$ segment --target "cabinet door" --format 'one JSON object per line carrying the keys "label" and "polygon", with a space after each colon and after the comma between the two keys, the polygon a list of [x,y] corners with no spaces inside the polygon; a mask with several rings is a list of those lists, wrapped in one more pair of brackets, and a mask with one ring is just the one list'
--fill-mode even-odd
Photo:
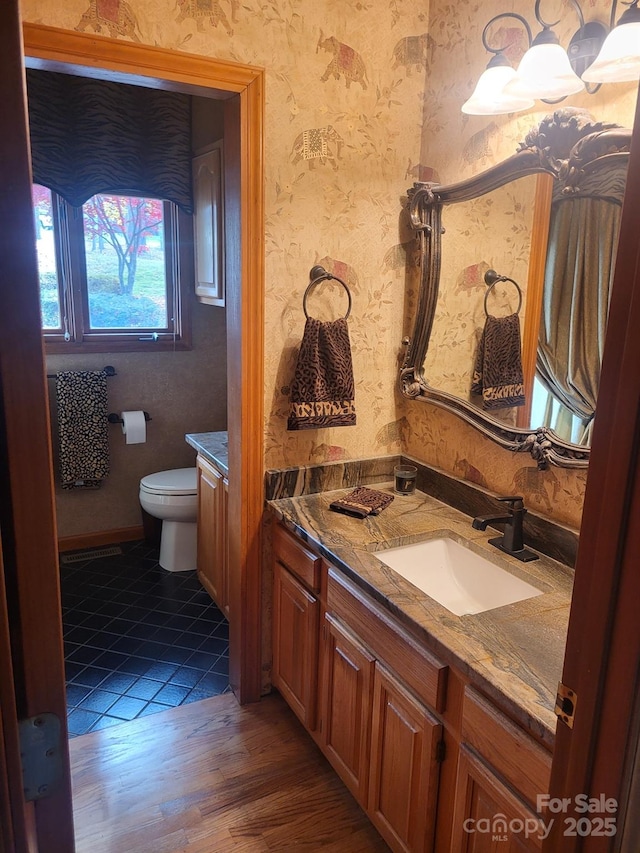
{"label": "cabinet door", "polygon": [[372,821],[394,851],[408,851],[422,853],[433,849],[438,781],[439,776],[438,745],[442,738],[442,725],[383,667],[376,662],[374,678],[370,776],[368,812]]}
{"label": "cabinet door", "polygon": [[301,721],[312,732],[316,726],[319,614],[319,602],[293,575],[277,561],[274,566],[273,611],[273,664],[272,681]]}
{"label": "cabinet door", "polygon": [[214,144],[211,150],[193,158],[192,165],[194,188],[194,227],[196,295],[199,300],[207,304],[224,306],[225,302],[224,279],[223,198],[222,142]]}
{"label": "cabinet door", "polygon": [[361,804],[366,805],[368,779],[373,678],[375,659],[335,618],[327,614],[324,621],[322,665],[322,721],[321,744],[325,754],[345,783]]}
{"label": "cabinet door", "polygon": [[541,850],[545,818],[535,813],[510,790],[469,748],[463,745],[460,752],[456,789],[452,849],[464,853],[522,853]]}
{"label": "cabinet door", "polygon": [[198,577],[215,602],[222,610],[226,594],[224,580],[224,557],[226,550],[226,525],[221,511],[223,494],[222,475],[202,457],[198,456],[197,462],[198,478],[197,564]]}

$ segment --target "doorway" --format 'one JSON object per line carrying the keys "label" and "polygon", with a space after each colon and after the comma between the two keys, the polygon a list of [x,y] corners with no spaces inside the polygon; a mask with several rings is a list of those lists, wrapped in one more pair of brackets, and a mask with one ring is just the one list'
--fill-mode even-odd
{"label": "doorway", "polygon": [[204,97],[218,97],[224,101],[224,125],[228,156],[225,163],[227,238],[226,268],[227,310],[229,497],[230,608],[233,615],[230,630],[229,675],[231,686],[240,704],[259,700],[261,683],[260,624],[260,524],[263,500],[263,449],[261,441],[263,420],[263,295],[264,291],[263,230],[263,71],[257,68],[38,25],[24,24],[24,52],[27,67],[64,71],[75,74],[166,89]]}

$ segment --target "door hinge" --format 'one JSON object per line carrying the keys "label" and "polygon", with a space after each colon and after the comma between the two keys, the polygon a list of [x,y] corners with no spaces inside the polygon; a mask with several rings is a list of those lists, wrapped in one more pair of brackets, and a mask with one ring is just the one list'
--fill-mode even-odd
{"label": "door hinge", "polygon": [[38,800],[51,795],[55,792],[62,777],[61,725],[58,716],[53,713],[43,713],[31,718],[19,721],[19,733],[24,795],[26,801]]}
{"label": "door hinge", "polygon": [[446,745],[444,740],[440,740],[436,745],[436,749],[435,758],[436,762],[441,763],[445,760],[446,754]]}
{"label": "door hinge", "polygon": [[564,722],[569,728],[573,728],[575,715],[575,710],[577,702],[577,696],[574,690],[567,687],[561,682],[559,682],[555,706],[555,712],[558,718]]}

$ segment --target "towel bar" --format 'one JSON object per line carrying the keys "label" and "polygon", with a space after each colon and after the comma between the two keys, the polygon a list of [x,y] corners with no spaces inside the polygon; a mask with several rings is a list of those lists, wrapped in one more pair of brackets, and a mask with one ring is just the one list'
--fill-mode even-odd
{"label": "towel bar", "polygon": [[322,281],[329,280],[335,280],[345,289],[348,299],[348,307],[344,319],[348,318],[351,312],[352,300],[350,291],[347,285],[343,280],[327,271],[321,265],[315,265],[310,272],[310,282],[305,291],[303,298],[303,308],[306,319],[309,319],[306,304],[308,295],[313,287]]}
{"label": "towel bar", "polygon": [[486,284],[488,285],[484,300],[484,308],[485,314],[488,318],[490,316],[487,308],[487,300],[489,295],[497,283],[502,282],[509,282],[513,284],[517,290],[519,298],[518,306],[515,313],[519,315],[522,304],[522,290],[515,280],[505,276],[500,275],[494,270],[490,269],[485,272],[484,279]]}
{"label": "towel bar", "polygon": [[[103,368],[103,371],[107,377],[117,376],[117,373],[114,367],[110,365],[108,365]],[[57,374],[47,374],[47,379],[53,379],[57,378]]]}

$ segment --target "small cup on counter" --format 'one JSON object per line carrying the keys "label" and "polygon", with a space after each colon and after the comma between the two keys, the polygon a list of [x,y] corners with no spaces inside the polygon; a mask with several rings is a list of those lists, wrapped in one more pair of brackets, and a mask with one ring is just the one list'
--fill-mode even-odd
{"label": "small cup on counter", "polygon": [[412,465],[402,464],[394,467],[394,490],[396,494],[406,495],[414,493],[416,487],[417,467]]}

